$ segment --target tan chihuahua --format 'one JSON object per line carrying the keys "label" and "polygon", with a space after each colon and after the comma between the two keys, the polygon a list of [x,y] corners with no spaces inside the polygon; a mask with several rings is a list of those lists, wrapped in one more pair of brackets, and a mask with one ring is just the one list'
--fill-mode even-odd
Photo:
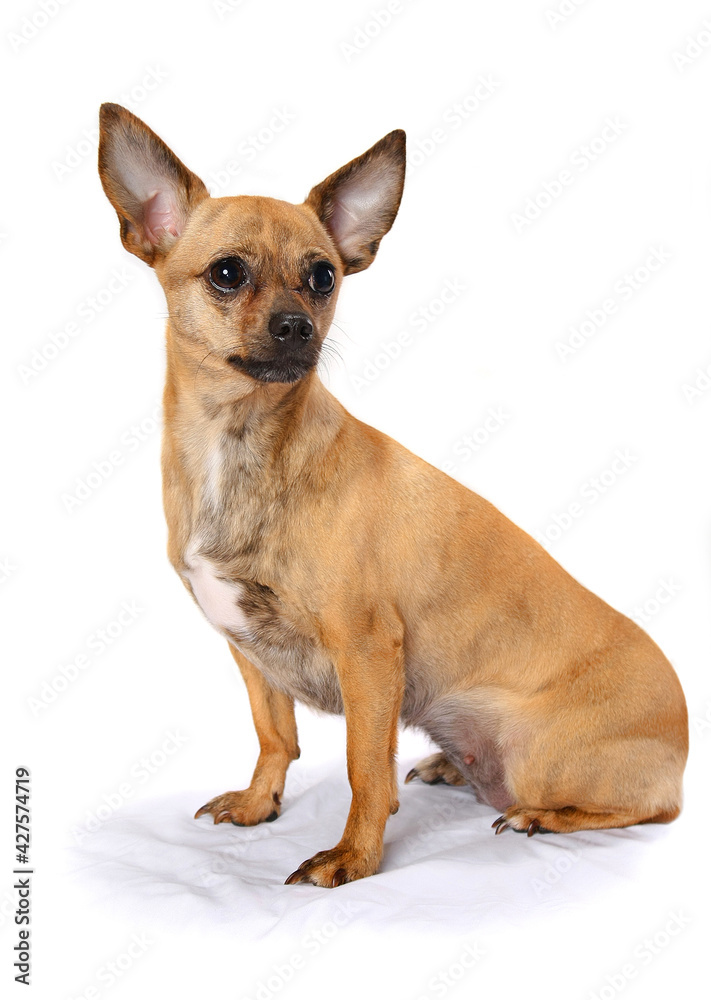
{"label": "tan chihuahua", "polygon": [[244,826],[277,819],[289,763],[299,756],[293,700],[345,716],[351,807],[340,843],[307,859],[287,880],[330,887],[368,876],[379,870],[386,819],[399,808],[396,760],[398,722],[422,728],[442,750],[417,764],[406,778],[471,786],[479,800],[501,813],[495,830],[566,832],[673,820],[680,810],[688,740],[687,710],[679,681],[662,652],[641,629],[571,578],[542,547],[483,499],[383,434],[353,418],[325,388],[315,372],[343,277],[369,267],[399,208],[405,173],[405,134],[397,129],[313,188],[301,206],[261,196],[211,198],[204,185],[143,122],[117,104],[102,105],[99,171],[105,192],[118,215],[123,246],[155,269],[168,302],[163,480],[171,562],[208,620],[226,639],[246,683],[261,751],[249,789],[219,795],[196,812]]}

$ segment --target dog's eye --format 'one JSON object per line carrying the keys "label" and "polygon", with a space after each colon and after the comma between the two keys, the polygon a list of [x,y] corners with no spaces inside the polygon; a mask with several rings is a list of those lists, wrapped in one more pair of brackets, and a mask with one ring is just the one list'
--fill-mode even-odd
{"label": "dog's eye", "polygon": [[212,285],[221,291],[232,291],[239,287],[246,279],[246,273],[243,265],[235,256],[217,261],[210,269],[209,274],[209,279]]}
{"label": "dog's eye", "polygon": [[335,288],[335,273],[332,267],[328,264],[324,262],[318,262],[313,267],[309,279],[309,286],[316,292],[322,294],[329,294]]}

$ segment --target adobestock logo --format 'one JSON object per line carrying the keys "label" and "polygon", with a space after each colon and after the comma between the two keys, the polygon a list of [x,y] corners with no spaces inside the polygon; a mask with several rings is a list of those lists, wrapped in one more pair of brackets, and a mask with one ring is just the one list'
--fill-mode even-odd
{"label": "adobestock logo", "polygon": [[63,328],[50,334],[43,344],[33,349],[27,361],[17,366],[17,371],[23,385],[27,386],[32,382],[56,360],[94,321],[125,289],[137,274],[136,270],[129,265],[124,265],[120,268],[113,268],[109,278],[103,286],[83,299],[77,306],[75,311],[79,321],[71,320],[65,324]]}
{"label": "adobestock logo", "polygon": [[451,448],[451,453],[457,461],[447,460],[442,463],[441,469],[449,475],[455,476],[464,464],[468,462],[490,442],[492,438],[512,419],[510,415],[503,406],[492,406],[487,409],[485,416],[465,434],[458,438]]}
{"label": "adobestock logo", "polygon": [[553,862],[548,864],[542,873],[540,878],[533,878],[530,882],[538,899],[548,898],[552,890],[580,859],[583,852],[578,848],[573,848],[557,856]]}
{"label": "adobestock logo", "polygon": [[129,780],[121,782],[114,790],[104,793],[100,802],[95,809],[86,811],[83,825],[72,829],[74,840],[79,847],[88,836],[95,832],[117,812],[121,809],[125,802],[134,797],[138,788],[145,784],[180,750],[189,742],[189,738],[178,731],[165,731],[162,742],[148,754],[144,755],[129,769]]}
{"label": "adobestock logo", "polygon": [[155,942],[144,933],[134,932],[126,946],[109,961],[101,965],[94,974],[94,984],[90,985],[80,994],[74,993],[66,1000],[98,1000],[102,993],[116,985],[133,968],[135,964],[148,950]]}
{"label": "adobestock logo", "polygon": [[586,142],[579,145],[569,154],[567,166],[559,171],[553,179],[544,181],[538,191],[528,198],[520,210],[511,214],[511,219],[516,233],[520,235],[527,230],[573,186],[582,175],[591,168],[630,126],[617,117],[608,116],[600,132]]}
{"label": "adobestock logo", "polygon": [[639,460],[628,449],[618,449],[611,463],[599,474],[590,478],[579,487],[578,494],[581,500],[574,500],[563,510],[552,516],[548,524],[533,537],[546,548],[557,541],[572,527],[574,523],[583,517],[589,508],[598,502]]}
{"label": "adobestock logo", "polygon": [[631,981],[637,978],[641,971],[652,963],[656,957],[663,953],[688,926],[692,920],[681,911],[671,911],[664,925],[647,937],[634,948],[631,959],[614,972],[605,976],[605,985],[594,992],[590,990],[587,1000],[613,1000],[624,991]]}
{"label": "adobestock logo", "polygon": [[548,26],[555,30],[567,22],[586,2],[586,0],[563,0],[554,8],[545,10],[545,15]]}
{"label": "adobestock logo", "polygon": [[661,612],[663,608],[669,605],[683,590],[680,584],[670,578],[659,580],[654,594],[628,612],[628,616],[641,627],[646,627],[653,618]]}
{"label": "adobestock logo", "polygon": [[359,912],[359,907],[347,900],[339,900],[331,914],[331,918],[319,927],[309,929],[288,957],[272,966],[270,975],[258,983],[253,993],[248,996],[241,994],[241,1000],[271,1000],[282,993],[287,985],[308,965],[309,961],[318,955],[338,934],[341,929],[349,924]]}
{"label": "adobestock logo", "polygon": [[215,197],[231,183],[232,179],[238,176],[246,165],[254,162],[277,138],[291,124],[296,121],[297,116],[285,106],[273,108],[270,117],[259,129],[239,142],[235,151],[238,155],[225,162],[222,166],[207,173],[205,180],[211,195]]}
{"label": "adobestock logo", "polygon": [[671,56],[673,64],[679,73],[683,73],[692,65],[711,47],[711,21],[707,17],[695,32],[686,36],[682,47],[672,52]]}
{"label": "adobestock logo", "polygon": [[114,645],[144,612],[143,608],[134,600],[127,600],[122,602],[118,612],[108,621],[87,636],[80,651],[69,661],[60,665],[56,672],[49,678],[43,681],[35,693],[27,698],[27,707],[35,718],[56,702],[106,651]]}
{"label": "adobestock logo", "polygon": [[417,170],[455,133],[464,125],[470,121],[480,109],[503,85],[491,75],[480,75],[467,93],[454,102],[443,112],[438,124],[425,136],[408,138],[408,171]]}
{"label": "adobestock logo", "polygon": [[585,318],[574,325],[569,326],[567,338],[555,342],[554,349],[559,359],[565,363],[574,356],[603,329],[620,310],[622,306],[631,300],[649,283],[650,279],[672,259],[671,253],[660,245],[656,247],[650,247],[644,259],[632,270],[627,271],[614,281],[610,294],[585,312]]}
{"label": "adobestock logo", "polygon": [[[99,127],[89,127],[84,129],[75,144],[66,146],[63,158],[52,160],[51,167],[56,179],[62,181],[90,157],[94,160],[99,144]],[[138,81],[127,90],[116,97],[115,102],[135,111],[164,82],[168,79],[168,74],[158,66],[150,66]]]}
{"label": "adobestock logo", "polygon": [[448,967],[429,979],[427,985],[427,993],[418,995],[417,1000],[434,1000],[434,998],[444,997],[452,988],[458,986],[461,982],[486,954],[485,949],[477,942],[466,944],[457,957]]}
{"label": "adobestock logo", "polygon": [[244,5],[245,0],[213,0],[212,7],[220,20],[232,13]]}
{"label": "adobestock logo", "polygon": [[418,821],[418,828],[416,833],[411,834],[404,839],[402,846],[406,857],[412,855],[416,857],[422,853],[421,848],[426,847],[441,830],[446,827],[456,814],[456,809],[452,803],[444,803],[433,813]]}
{"label": "adobestock logo", "polygon": [[18,567],[13,562],[10,557],[0,558],[0,584],[3,584],[9,580],[17,571]]}
{"label": "adobestock logo", "polygon": [[693,729],[694,734],[698,737],[704,737],[711,733],[711,701],[706,703],[704,714],[696,714],[690,718],[690,725]]}
{"label": "adobestock logo", "polygon": [[416,0],[390,0],[381,7],[371,10],[370,14],[366,21],[356,29],[349,41],[340,42],[340,50],[346,61],[349,62],[364,51],[392,24],[393,20],[413,4]]}
{"label": "adobestock logo", "polygon": [[354,374],[350,378],[351,384],[359,394],[379,379],[383,372],[409,348],[415,343],[415,335],[425,333],[466,290],[466,285],[457,279],[446,279],[439,292],[412,312],[408,318],[407,327],[396,334],[391,340],[379,343],[380,350],[366,362],[359,375]]}
{"label": "adobestock logo", "polygon": [[128,458],[137,452],[143,445],[154,437],[161,426],[162,407],[158,402],[150,412],[130,425],[120,436],[114,448],[104,456],[93,461],[88,471],[81,477],[76,478],[72,492],[66,491],[61,494],[61,500],[66,511],[70,515],[85,504],[114,474],[117,470],[125,465]]}
{"label": "adobestock logo", "polygon": [[41,33],[44,29],[71,0],[41,0],[33,12],[23,18],[16,30],[8,33],[7,38],[13,51],[18,52],[22,50]]}
{"label": "adobestock logo", "polygon": [[681,388],[682,393],[687,403],[692,406],[711,389],[711,362],[704,367],[697,367],[695,374],[695,378],[693,382],[684,382]]}

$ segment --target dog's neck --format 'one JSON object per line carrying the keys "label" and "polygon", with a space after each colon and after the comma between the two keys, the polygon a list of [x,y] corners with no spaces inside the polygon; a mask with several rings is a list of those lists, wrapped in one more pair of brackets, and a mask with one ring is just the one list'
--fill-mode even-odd
{"label": "dog's neck", "polygon": [[243,374],[225,368],[224,364],[174,336],[168,327],[166,381],[164,396],[165,446],[195,486],[208,478],[216,460],[229,470],[231,487],[253,488],[258,482],[279,490],[290,486],[307,464],[324,455],[335,439],[345,418],[345,411],[322,384],[315,370],[294,384],[260,383]]}

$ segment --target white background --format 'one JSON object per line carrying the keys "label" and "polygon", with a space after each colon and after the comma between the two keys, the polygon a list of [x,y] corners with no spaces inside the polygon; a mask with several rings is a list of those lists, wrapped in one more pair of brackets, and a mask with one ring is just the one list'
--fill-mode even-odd
{"label": "white background", "polygon": [[[0,250],[4,287],[2,590],[4,657],[4,809],[0,883],[2,980],[13,980],[13,768],[29,766],[33,784],[33,988],[35,997],[270,996],[448,996],[663,997],[691,988],[708,942],[708,762],[711,749],[708,612],[710,374],[709,231],[711,7],[696,0],[563,3],[527,2],[375,3],[201,2],[7,3],[2,12],[4,175]],[[671,826],[556,838],[492,837],[493,814],[461,791],[410,785],[390,826],[382,875],[333,891],[280,885],[301,860],[336,841],[347,813],[343,722],[299,710],[302,759],[291,769],[284,816],[256,833],[192,822],[191,813],[213,794],[248,784],[256,746],[244,690],[222,641],[207,626],[167,564],[159,478],[159,429],[153,416],[162,386],[164,303],[154,275],[120,246],[116,218],[100,188],[95,166],[96,111],[104,100],[123,102],[142,117],[213,187],[233,168],[219,194],[260,193],[299,202],[313,184],[397,126],[408,131],[410,166],[401,212],[370,270],[345,282],[332,337],[341,358],[324,365],[323,378],[347,407],[474,488],[547,545],[569,571],[619,609],[637,616],[675,664],[688,698],[692,743],[683,816]],[[611,299],[615,310],[564,361],[558,346]],[[400,747],[403,777],[427,744],[407,732]],[[71,502],[96,465],[114,470],[79,503]],[[405,330],[411,341],[392,361],[382,351]],[[190,874],[195,856],[215,867],[202,883]],[[463,290],[443,309],[438,297],[448,281]],[[412,317],[422,307],[435,320],[417,328]],[[646,267],[652,249],[664,261],[654,272]],[[567,169],[570,184],[549,187]]]}

